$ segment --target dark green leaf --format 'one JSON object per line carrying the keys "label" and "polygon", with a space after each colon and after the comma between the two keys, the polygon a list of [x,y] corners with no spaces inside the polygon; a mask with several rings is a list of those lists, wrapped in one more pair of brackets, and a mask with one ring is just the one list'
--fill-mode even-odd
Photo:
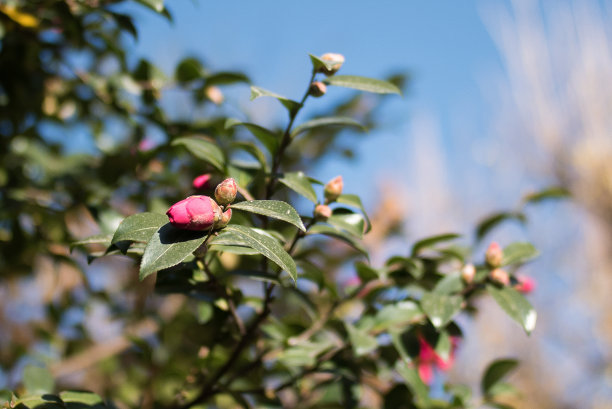
{"label": "dark green leaf", "polygon": [[236,126],[243,126],[249,130],[266,148],[272,155],[276,154],[279,146],[279,136],[275,133],[265,128],[255,124],[242,122],[232,119],[228,119],[224,127],[229,128]]}
{"label": "dark green leaf", "polygon": [[421,379],[417,370],[413,366],[409,366],[403,361],[399,360],[395,366],[396,371],[400,374],[406,383],[406,384],[412,391],[416,397],[416,403],[424,407],[429,407],[430,402],[429,393],[429,389],[425,383]]}
{"label": "dark green leaf", "polygon": [[538,256],[539,254],[538,250],[531,244],[526,242],[516,242],[504,247],[503,252],[504,256],[502,262],[502,266],[504,266],[512,264],[523,263],[532,259]]}
{"label": "dark green leaf", "polygon": [[329,85],[337,86],[355,89],[369,92],[385,94],[392,93],[401,95],[401,90],[395,85],[389,82],[381,80],[358,76],[344,75],[334,75],[334,76],[326,78],[323,82]]}
{"label": "dark green leaf", "polygon": [[285,221],[297,227],[302,231],[306,231],[305,227],[298,213],[292,206],[285,202],[276,200],[255,200],[251,201],[246,201],[233,204],[230,206],[234,210],[240,210],[263,215]]}
{"label": "dark green leaf", "polygon": [[203,78],[204,76],[204,69],[202,65],[198,59],[189,57],[182,60],[176,67],[174,75],[177,81],[184,83]]}
{"label": "dark green leaf", "polygon": [[366,283],[372,280],[379,279],[379,272],[375,269],[370,266],[369,265],[359,261],[354,264],[357,274],[360,279],[362,283]]}
{"label": "dark green leaf", "polygon": [[486,396],[490,395],[491,388],[492,388],[501,381],[513,370],[518,366],[518,361],[514,359],[501,359],[495,361],[489,365],[484,374],[481,381],[481,393]]}
{"label": "dark green leaf", "polygon": [[140,280],[157,271],[174,266],[180,263],[194,252],[204,241],[209,232],[205,231],[193,231],[180,229],[173,227],[169,222],[160,228],[153,234],[146,247],[143,255],[140,267]]}
{"label": "dark green leaf", "polygon": [[253,100],[260,97],[271,97],[277,99],[281,104],[287,108],[289,112],[294,112],[300,108],[300,104],[297,102],[284,97],[272,92],[256,86],[251,86],[251,94],[250,99]]}
{"label": "dark green leaf", "polygon": [[434,326],[439,329],[445,327],[450,322],[454,315],[460,311],[463,300],[462,296],[452,295],[448,295],[436,293],[425,293],[421,300],[421,306],[423,310],[427,315]]}
{"label": "dark green leaf", "polygon": [[215,85],[224,85],[233,84],[238,82],[242,82],[249,83],[250,79],[245,75],[241,73],[235,72],[217,72],[206,77],[206,83],[208,86]]}
{"label": "dark green leaf", "polygon": [[537,313],[526,298],[517,291],[509,287],[498,288],[493,285],[487,285],[487,290],[495,300],[509,316],[523,327],[527,334],[531,333],[535,327],[537,318]]}
{"label": "dark green leaf", "polygon": [[121,241],[127,241],[148,242],[153,234],[162,226],[168,222],[168,216],[156,213],[145,212],[129,216],[123,220],[115,232],[112,238],[111,245]]}
{"label": "dark green leaf", "polygon": [[20,409],[26,408],[35,409],[66,409],[66,407],[60,398],[54,395],[48,394],[41,394],[43,395],[27,396],[23,397],[15,401],[15,408]]}
{"label": "dark green leaf", "polygon": [[266,158],[264,154],[257,145],[251,142],[239,141],[232,143],[232,147],[237,148],[243,150],[253,156],[259,163],[264,172],[267,172],[267,165]]}
{"label": "dark green leaf", "polygon": [[338,214],[337,213],[329,217],[326,222],[335,227],[344,230],[350,234],[362,239],[365,225],[364,217],[362,215],[354,213],[346,213]]}
{"label": "dark green leaf", "polygon": [[225,158],[223,153],[219,147],[214,143],[202,137],[194,136],[192,137],[181,137],[172,141],[172,146],[177,146],[182,145],[191,153],[198,158],[203,160],[209,163],[223,173],[225,169]]}
{"label": "dark green leaf", "polygon": [[292,258],[281,246],[276,240],[247,227],[238,225],[228,225],[225,229],[238,235],[252,248],[258,251],[263,255],[275,263],[290,275],[295,282],[297,279],[297,269],[295,263]]}
{"label": "dark green leaf", "polygon": [[538,203],[550,199],[558,199],[569,198],[571,194],[568,190],[562,187],[550,187],[541,191],[528,194],[522,199],[526,203]]}
{"label": "dark green leaf", "polygon": [[349,126],[356,127],[360,129],[365,131],[367,129],[358,122],[351,118],[347,117],[325,117],[311,120],[301,124],[293,129],[290,136],[295,137],[301,133],[304,132],[321,127],[334,126]]}
{"label": "dark green leaf", "polygon": [[348,323],[345,323],[346,328],[348,333],[351,344],[356,355],[359,356],[365,355],[374,350],[378,347],[378,343],[375,337],[369,335],[366,331],[356,328],[352,325]]}
{"label": "dark green leaf", "polygon": [[302,172],[294,172],[292,173],[285,173],[282,178],[279,179],[279,183],[280,182],[288,187],[297,193],[305,197],[314,203],[317,203],[317,197],[315,192],[310,182],[308,177]]}
{"label": "dark green leaf", "polygon": [[309,229],[307,235],[321,234],[339,239],[343,241],[351,246],[363,254],[368,257],[367,251],[360,242],[351,236],[347,234],[342,231],[330,226],[320,224],[316,224]]}
{"label": "dark green leaf", "polygon": [[454,240],[462,236],[458,234],[452,233],[444,234],[429,237],[421,240],[417,242],[413,245],[412,252],[412,256],[416,256],[422,249],[429,248],[437,244],[442,242]]}
{"label": "dark green leaf", "polygon": [[39,395],[47,393],[52,393],[55,387],[55,383],[52,375],[48,368],[31,365],[27,365],[23,371],[23,384],[28,394],[33,395]]}
{"label": "dark green leaf", "polygon": [[477,226],[476,233],[477,240],[481,240],[492,230],[501,223],[508,220],[513,220],[518,221],[523,224],[527,222],[526,216],[521,212],[500,212],[492,215],[479,222]]}
{"label": "dark green leaf", "polygon": [[336,200],[336,202],[344,204],[358,208],[364,216],[366,220],[367,225],[365,233],[368,233],[371,229],[371,225],[370,220],[364,208],[360,198],[356,195],[352,194],[341,194]]}

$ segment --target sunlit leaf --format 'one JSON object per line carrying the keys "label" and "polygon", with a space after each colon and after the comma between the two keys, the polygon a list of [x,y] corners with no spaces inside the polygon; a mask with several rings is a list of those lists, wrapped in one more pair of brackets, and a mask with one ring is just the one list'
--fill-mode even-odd
{"label": "sunlit leaf", "polygon": [[463,298],[457,295],[449,295],[434,292],[430,293],[425,293],[421,300],[421,307],[427,315],[434,326],[439,329],[444,327],[451,321],[455,314],[460,311]]}
{"label": "sunlit leaf", "polygon": [[282,178],[279,179],[279,183],[280,182],[294,191],[299,194],[305,197],[314,203],[317,203],[317,197],[315,192],[308,177],[302,172],[292,172],[290,173],[285,173]]}
{"label": "sunlit leaf", "polygon": [[250,99],[253,100],[260,97],[271,97],[277,99],[281,104],[287,108],[289,112],[294,112],[301,107],[299,103],[267,90],[260,87],[255,86],[251,86],[251,94]]}
{"label": "sunlit leaf", "polygon": [[351,344],[356,355],[359,356],[365,355],[374,350],[378,347],[378,343],[375,337],[369,335],[366,331],[356,328],[352,325],[348,323],[344,323],[347,330]]}
{"label": "sunlit leaf", "polygon": [[223,153],[219,147],[214,143],[202,137],[196,136],[190,137],[182,137],[172,140],[172,146],[183,146],[196,157],[209,163],[223,173],[225,169],[225,158]]}
{"label": "sunlit leaf", "polygon": [[241,122],[237,120],[232,119],[228,119],[225,124],[225,128],[230,128],[236,126],[242,126],[249,130],[266,148],[270,152],[273,156],[278,150],[280,137],[275,133],[265,128],[255,124],[251,123]]}
{"label": "sunlit leaf", "polygon": [[401,90],[395,85],[387,81],[358,76],[346,75],[335,75],[322,80],[328,85],[338,86],[355,89],[369,92],[385,94],[392,93],[401,95]]}
{"label": "sunlit leaf", "polygon": [[255,200],[251,201],[246,201],[233,204],[230,206],[234,210],[240,210],[263,215],[288,222],[299,228],[301,231],[306,231],[305,227],[298,213],[292,206],[285,202],[276,200]]}
{"label": "sunlit leaf", "polygon": [[156,213],[145,212],[129,216],[122,221],[112,237],[111,244],[114,244],[121,241],[127,241],[148,242],[153,234],[162,226],[168,222],[168,216]]}
{"label": "sunlit leaf", "polygon": [[351,118],[347,117],[325,117],[323,118],[319,118],[307,121],[294,128],[290,136],[295,137],[301,133],[314,129],[322,127],[335,126],[348,126],[355,127],[361,130],[365,130],[367,129],[358,122]]}
{"label": "sunlit leaf", "polygon": [[368,252],[358,240],[344,232],[334,227],[321,224],[316,224],[308,230],[308,235],[322,234],[328,236],[336,238],[343,241],[363,254],[368,258]]}
{"label": "sunlit leaf", "polygon": [[334,212],[334,214],[325,221],[335,227],[344,230],[349,233],[359,238],[362,238],[364,230],[365,225],[365,221],[363,216],[359,214],[355,213],[340,213]]}
{"label": "sunlit leaf", "polygon": [[371,229],[371,223],[360,198],[356,195],[352,194],[341,194],[336,200],[336,202],[344,204],[358,208],[364,216],[367,224],[366,226],[365,233],[368,233]]}
{"label": "sunlit leaf", "polygon": [[49,393],[54,392],[55,384],[52,374],[46,367],[42,367],[31,365],[27,365],[23,370],[23,384],[28,394],[33,395]]}
{"label": "sunlit leaf", "polygon": [[491,284],[487,286],[487,291],[510,317],[521,325],[527,334],[531,333],[535,327],[537,318],[537,313],[526,298],[515,289],[508,287],[497,288],[496,286]]}

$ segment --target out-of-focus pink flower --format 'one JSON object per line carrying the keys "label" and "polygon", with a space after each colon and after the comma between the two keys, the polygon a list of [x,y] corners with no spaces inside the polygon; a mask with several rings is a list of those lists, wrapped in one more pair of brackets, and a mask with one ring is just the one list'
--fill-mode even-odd
{"label": "out-of-focus pink flower", "polygon": [[536,286],[536,282],[532,277],[526,276],[517,276],[518,284],[515,285],[515,289],[520,292],[526,294],[530,293],[534,290]]}
{"label": "out-of-focus pink flower", "polygon": [[154,148],[155,147],[155,143],[152,139],[146,138],[140,141],[138,145],[138,150],[141,152],[145,152],[150,150]]}
{"label": "out-of-focus pink flower", "polygon": [[423,337],[419,337],[419,343],[420,349],[418,361],[418,369],[419,375],[424,383],[429,385],[433,381],[434,373],[434,369],[437,368],[443,371],[451,370],[455,357],[455,353],[459,340],[457,337],[450,337],[451,343],[451,347],[448,359],[445,360],[437,354],[434,348],[430,345],[427,342]]}
{"label": "out-of-focus pink flower", "polygon": [[172,205],[167,212],[170,223],[174,226],[181,229],[201,231],[211,229],[214,224],[220,220],[221,216],[221,210],[215,201],[211,198],[207,196],[196,195],[187,198]]}
{"label": "out-of-focus pink flower", "polygon": [[211,174],[203,174],[198,176],[193,180],[192,184],[195,189],[204,189],[208,187],[209,187],[209,182],[211,178]]}

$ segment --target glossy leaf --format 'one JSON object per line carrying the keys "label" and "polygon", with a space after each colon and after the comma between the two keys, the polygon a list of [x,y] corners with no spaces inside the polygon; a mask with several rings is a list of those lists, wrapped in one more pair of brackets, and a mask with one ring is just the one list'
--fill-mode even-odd
{"label": "glossy leaf", "polygon": [[279,183],[280,182],[292,190],[301,195],[305,197],[313,203],[317,203],[318,199],[309,179],[303,172],[292,172],[290,173],[285,173],[282,178],[279,179]]}
{"label": "glossy leaf", "polygon": [[538,256],[539,252],[532,244],[525,242],[516,242],[506,246],[503,250],[503,255],[502,266],[510,265],[511,264],[524,263]]}
{"label": "glossy leaf", "polygon": [[336,213],[327,219],[327,223],[337,228],[344,230],[350,234],[362,239],[365,225],[365,221],[363,216],[359,214],[354,213],[350,213],[338,214]]}
{"label": "glossy leaf", "polygon": [[368,334],[365,330],[359,329],[348,323],[345,323],[346,328],[348,333],[351,344],[356,355],[359,356],[365,355],[374,350],[378,347],[378,343],[375,337]]}
{"label": "glossy leaf", "polygon": [[277,152],[279,145],[280,137],[275,133],[265,128],[255,124],[251,123],[242,122],[232,119],[228,119],[225,124],[225,127],[228,128],[236,126],[243,126],[253,134],[266,148],[273,156]]}
{"label": "glossy leaf", "polygon": [[358,208],[362,213],[365,218],[366,222],[366,228],[365,233],[368,233],[371,229],[371,223],[360,198],[356,195],[352,194],[342,194],[337,198],[336,202],[348,205],[354,207]]}
{"label": "glossy leaf", "polygon": [[142,280],[151,274],[157,271],[174,266],[180,263],[194,252],[204,241],[209,232],[205,231],[194,231],[179,229],[168,223],[160,228],[153,234],[146,247],[141,261],[139,278]]}
{"label": "glossy leaf", "polygon": [[452,233],[444,234],[429,237],[421,240],[417,242],[413,245],[412,252],[412,256],[416,256],[420,251],[424,249],[429,248],[439,243],[454,240],[462,236],[458,234]]}
{"label": "glossy leaf", "polygon": [[295,263],[292,258],[281,246],[276,240],[258,232],[251,228],[239,225],[230,225],[225,228],[225,230],[235,233],[246,243],[252,248],[272,261],[289,274],[295,282],[297,279],[297,269]]}
{"label": "glossy leaf", "polygon": [[395,85],[387,81],[358,76],[346,75],[335,75],[322,80],[328,85],[338,86],[355,89],[369,92],[385,94],[401,94],[401,90]]}
{"label": "glossy leaf", "polygon": [[444,327],[451,321],[455,314],[460,311],[463,300],[461,296],[436,293],[425,293],[421,300],[421,307],[427,315],[434,326],[439,329]]}
{"label": "glossy leaf", "polygon": [[366,130],[366,128],[358,122],[351,118],[347,117],[324,117],[310,120],[295,127],[291,133],[291,137],[295,137],[301,133],[309,131],[316,128],[332,126],[348,126],[355,127],[361,130]]}
{"label": "glossy leaf", "polygon": [[498,288],[491,284],[487,286],[487,290],[490,294],[500,306],[510,317],[521,325],[527,334],[531,333],[535,327],[537,318],[537,313],[525,297],[515,289],[507,287]]}
{"label": "glossy leaf", "polygon": [[253,100],[260,97],[271,97],[276,99],[291,112],[295,112],[300,106],[299,102],[294,101],[282,96],[257,86],[251,86],[251,94],[250,99]]}
{"label": "glossy leaf", "polygon": [[184,137],[178,138],[172,141],[172,146],[183,146],[196,157],[209,163],[221,172],[224,172],[225,166],[225,158],[223,153],[219,147],[214,143],[202,137],[195,136],[191,137]]}
{"label": "glossy leaf", "polygon": [[495,385],[502,381],[506,376],[518,366],[518,361],[514,359],[501,359],[493,362],[488,366],[481,380],[481,393],[486,396],[490,395],[491,389],[495,387]]}
{"label": "glossy leaf", "polygon": [[477,240],[481,240],[492,230],[500,224],[506,221],[514,220],[519,222],[522,224],[526,223],[527,219],[525,215],[521,212],[502,212],[491,215],[478,223],[476,231],[476,236]]}
{"label": "glossy leaf", "polygon": [[125,241],[148,242],[153,234],[162,226],[168,222],[168,216],[156,213],[145,212],[129,216],[122,221],[112,237],[111,244],[114,244],[121,241]]}
{"label": "glossy leaf", "polygon": [[302,231],[306,231],[305,227],[298,213],[292,206],[285,202],[276,200],[255,200],[251,201],[245,201],[237,203],[231,205],[232,210],[240,210],[263,215],[285,221],[297,227]]}
{"label": "glossy leaf", "polygon": [[328,236],[336,238],[343,241],[363,254],[368,257],[367,251],[360,242],[351,236],[346,233],[331,226],[320,224],[316,224],[308,230],[308,235],[322,234]]}

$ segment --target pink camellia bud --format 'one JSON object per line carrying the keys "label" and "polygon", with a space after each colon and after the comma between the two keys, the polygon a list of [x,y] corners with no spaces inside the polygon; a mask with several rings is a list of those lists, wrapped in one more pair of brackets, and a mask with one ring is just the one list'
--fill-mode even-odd
{"label": "pink camellia bud", "polygon": [[211,229],[214,225],[215,221],[220,219],[221,212],[218,205],[209,196],[196,195],[191,196],[172,205],[166,213],[168,215],[170,223],[174,226],[181,229],[201,231]]}
{"label": "pink camellia bud", "polygon": [[217,201],[220,205],[226,205],[232,203],[235,199],[237,192],[237,186],[233,178],[226,179],[217,186],[215,190],[215,197]]}
{"label": "pink camellia bud", "polygon": [[215,104],[218,105],[222,104],[224,100],[224,98],[223,94],[219,88],[215,86],[209,86],[204,89],[204,93],[205,97]]}
{"label": "pink camellia bud", "polygon": [[309,91],[309,94],[313,96],[314,97],[319,97],[323,96],[326,92],[326,86],[323,82],[317,81],[311,83]]}
{"label": "pink camellia bud", "polygon": [[465,265],[464,265],[462,269],[461,270],[461,277],[464,281],[465,283],[469,284],[473,282],[476,272],[475,266],[473,264],[469,263]]}
{"label": "pink camellia bud", "polygon": [[508,273],[506,271],[499,268],[495,268],[490,272],[490,276],[492,280],[505,286],[509,285],[510,283],[510,277]]}
{"label": "pink camellia bud", "polygon": [[227,226],[232,216],[232,211],[231,209],[227,209],[226,211],[222,213],[220,220],[216,223],[215,224],[215,229],[221,229]]}
{"label": "pink camellia bud", "polygon": [[491,242],[485,253],[485,260],[487,264],[491,267],[496,268],[501,266],[503,258],[503,251],[497,242]]}
{"label": "pink camellia bud", "polygon": [[201,189],[205,189],[209,187],[209,182],[211,178],[211,174],[203,174],[199,176],[198,176],[193,180],[192,184],[194,188],[199,190]]}
{"label": "pink camellia bud", "polygon": [[526,294],[530,293],[534,290],[536,285],[536,281],[531,277],[527,276],[519,276],[517,277],[518,283],[514,287],[516,290],[522,293]]}
{"label": "pink camellia bud", "polygon": [[326,221],[332,215],[332,211],[330,207],[326,205],[325,205],[320,204],[315,207],[314,213],[315,219],[322,221]]}
{"label": "pink camellia bud", "polygon": [[343,181],[342,176],[337,176],[326,184],[324,188],[324,195],[327,203],[334,202],[342,194],[343,186]]}
{"label": "pink camellia bud", "polygon": [[344,56],[342,54],[334,53],[326,53],[319,58],[324,61],[333,63],[333,64],[330,70],[325,67],[323,67],[319,70],[327,76],[334,75],[341,67],[345,60]]}

